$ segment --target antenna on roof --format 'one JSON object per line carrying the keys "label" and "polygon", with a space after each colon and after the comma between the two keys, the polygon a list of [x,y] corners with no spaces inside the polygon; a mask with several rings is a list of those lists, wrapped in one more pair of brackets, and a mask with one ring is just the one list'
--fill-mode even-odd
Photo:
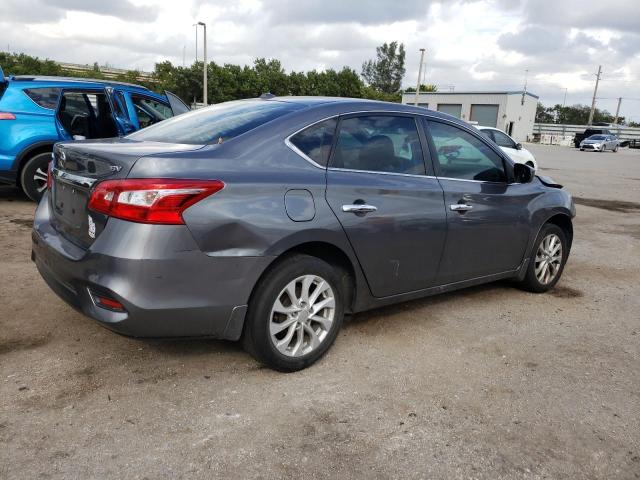
{"label": "antenna on roof", "polygon": [[262,99],[270,99],[275,98],[275,95],[269,92],[261,94],[259,98]]}

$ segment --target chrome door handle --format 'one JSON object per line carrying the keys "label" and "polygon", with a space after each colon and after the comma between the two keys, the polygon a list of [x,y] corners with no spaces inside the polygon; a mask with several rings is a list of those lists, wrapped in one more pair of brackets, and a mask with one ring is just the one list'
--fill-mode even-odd
{"label": "chrome door handle", "polygon": [[364,204],[353,204],[349,205],[342,205],[342,212],[353,213],[368,213],[377,211],[377,207],[372,205]]}
{"label": "chrome door handle", "polygon": [[461,212],[465,212],[473,209],[473,205],[463,204],[451,204],[450,206],[450,210],[455,211]]}

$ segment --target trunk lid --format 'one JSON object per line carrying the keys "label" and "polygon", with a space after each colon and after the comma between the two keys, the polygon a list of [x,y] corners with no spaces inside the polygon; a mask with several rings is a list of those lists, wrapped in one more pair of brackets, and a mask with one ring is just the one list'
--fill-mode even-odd
{"label": "trunk lid", "polygon": [[[202,149],[201,145],[170,144],[157,142],[143,142],[124,139],[104,140],[56,144],[53,155],[51,196],[52,212],[52,224],[57,231],[70,241],[83,248],[88,248],[102,232],[108,220],[107,216],[88,210],[87,205],[93,186],[100,181],[108,179],[119,179],[126,178],[136,161],[144,156]],[[164,176],[159,172],[158,177]]]}

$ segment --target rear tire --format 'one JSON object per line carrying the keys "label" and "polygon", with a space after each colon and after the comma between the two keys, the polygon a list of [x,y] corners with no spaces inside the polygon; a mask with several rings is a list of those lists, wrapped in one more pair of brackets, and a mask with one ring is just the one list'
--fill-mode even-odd
{"label": "rear tire", "polygon": [[562,275],[565,264],[568,257],[569,249],[566,234],[561,228],[554,224],[547,223],[542,227],[533,247],[529,263],[526,274],[519,287],[527,291],[535,293],[542,293],[550,290],[556,285]]}
{"label": "rear tire", "polygon": [[342,325],[345,307],[345,273],[318,258],[297,253],[287,258],[270,270],[259,282],[250,300],[243,335],[243,346],[255,359],[273,369],[284,372],[291,372],[303,369],[311,365],[321,358],[332,345]]}
{"label": "rear tire", "polygon": [[20,178],[20,184],[23,191],[32,201],[39,202],[46,189],[47,183],[47,175],[48,165],[51,160],[51,152],[44,152],[33,156],[25,163],[21,171]]}

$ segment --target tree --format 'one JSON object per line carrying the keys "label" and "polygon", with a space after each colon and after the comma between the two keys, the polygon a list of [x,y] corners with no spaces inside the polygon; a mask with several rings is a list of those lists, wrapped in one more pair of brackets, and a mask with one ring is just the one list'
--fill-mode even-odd
{"label": "tree", "polygon": [[[421,84],[420,87],[420,92],[437,92],[437,85],[433,84]],[[410,87],[406,89],[405,88],[405,93],[413,93],[416,91],[415,87]]]}
{"label": "tree", "polygon": [[404,44],[399,44],[395,41],[389,44],[385,43],[381,46],[376,48],[377,59],[364,62],[362,66],[362,76],[368,85],[374,89],[387,94],[395,94],[400,90],[402,79],[405,73],[405,53]]}

